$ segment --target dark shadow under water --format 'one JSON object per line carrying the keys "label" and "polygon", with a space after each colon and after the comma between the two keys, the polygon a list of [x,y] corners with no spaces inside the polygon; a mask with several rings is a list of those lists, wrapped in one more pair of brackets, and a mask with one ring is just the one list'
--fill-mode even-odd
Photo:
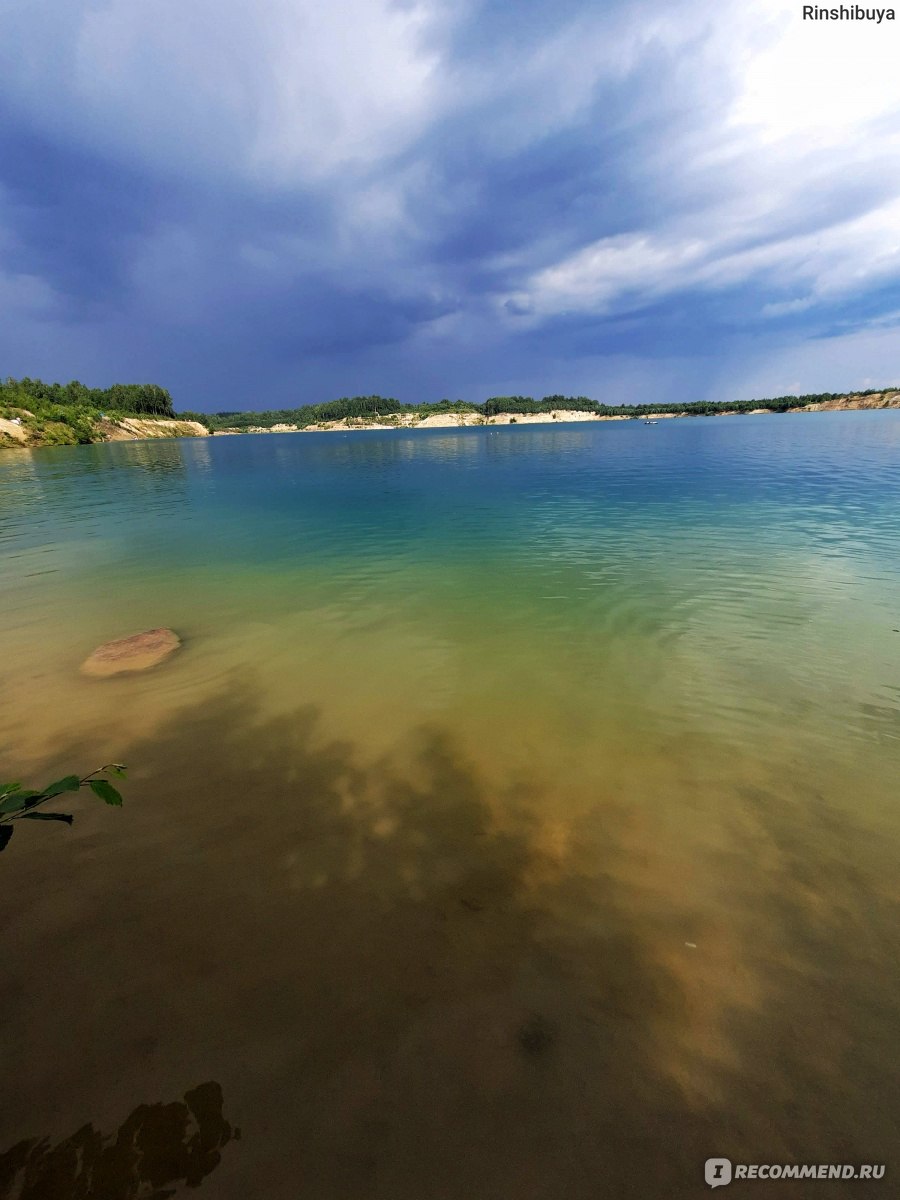
{"label": "dark shadow under water", "polygon": [[[887,1179],[864,1187],[867,1196],[894,1195],[898,1153],[899,904],[886,852],[813,794],[721,789],[734,849],[709,853],[694,869],[712,876],[723,899],[719,915],[692,909],[691,889],[649,898],[654,832],[641,832],[628,805],[604,796],[573,831],[564,856],[549,851],[540,827],[543,796],[522,783],[491,794],[444,730],[423,729],[406,762],[360,763],[352,744],[322,741],[315,710],[267,718],[251,686],[243,684],[177,714],[161,732],[127,747],[67,746],[52,767],[117,757],[134,767],[122,812],[81,808],[73,831],[37,828],[15,841],[0,865],[4,1103],[0,1112],[0,1145],[18,1142],[3,1163],[50,1154],[69,1164],[58,1178],[50,1171],[28,1200],[145,1196],[141,1191],[72,1190],[71,1155],[101,1144],[90,1125],[51,1151],[20,1143],[40,1129],[59,1135],[89,1113],[124,1111],[142,1095],[179,1091],[178,1079],[216,1076],[244,1133],[240,1151],[207,1174],[232,1128],[217,1116],[191,1152],[183,1106],[142,1106],[123,1128],[125,1186],[202,1185],[209,1197],[407,1200],[543,1200],[700,1196],[704,1159],[723,1155],[744,1162],[888,1162]],[[684,946],[687,928],[714,932],[729,948],[728,967],[705,988],[717,1039],[707,1039],[689,964],[677,967],[659,946]],[[136,1175],[129,1148],[169,1121],[175,1153],[161,1173]],[[784,1182],[768,1189],[781,1197],[858,1194],[853,1183]]]}
{"label": "dark shadow under water", "polygon": [[220,1085],[211,1081],[185,1092],[184,1102],[141,1104],[110,1138],[87,1124],[53,1147],[47,1139],[20,1142],[0,1158],[0,1196],[16,1200],[164,1200],[177,1194],[172,1184],[184,1183],[187,1187],[197,1188],[221,1160],[220,1150],[241,1135],[222,1116],[223,1099]]}

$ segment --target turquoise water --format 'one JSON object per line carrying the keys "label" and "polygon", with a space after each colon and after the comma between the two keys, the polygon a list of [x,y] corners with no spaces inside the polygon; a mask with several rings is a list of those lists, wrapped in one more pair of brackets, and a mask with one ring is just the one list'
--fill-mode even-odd
{"label": "turquoise water", "polygon": [[[64,1138],[88,1122],[110,1133],[142,1102],[174,1101],[208,1079],[222,1085],[226,1117],[244,1131],[202,1183],[209,1196],[568,1196],[700,1194],[703,1160],[714,1153],[756,1161],[896,1161],[898,995],[900,657],[900,413],[856,412],[546,426],[231,437],[11,452],[0,459],[1,772],[34,779],[116,758],[132,766],[121,814],[77,803],[75,826],[19,828],[0,865],[9,922],[4,930],[6,1071],[14,1103],[1,1117],[0,1149],[24,1137]],[[147,676],[87,680],[77,667],[99,642],[161,624],[185,638],[179,655]]]}

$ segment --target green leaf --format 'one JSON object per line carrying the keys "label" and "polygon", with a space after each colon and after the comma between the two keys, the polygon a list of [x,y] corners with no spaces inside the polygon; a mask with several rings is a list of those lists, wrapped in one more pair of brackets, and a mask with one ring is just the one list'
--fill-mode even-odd
{"label": "green leaf", "polygon": [[96,795],[102,799],[109,805],[120,806],[124,803],[121,794],[107,781],[97,779],[90,781],[90,787]]}
{"label": "green leaf", "polygon": [[31,791],[15,792],[7,796],[0,800],[0,814],[6,814],[20,811],[28,806],[29,801],[37,797],[42,796],[42,793]]}
{"label": "green leaf", "polygon": [[14,829],[11,824],[7,824],[3,825],[0,825],[0,852],[5,848],[12,836]]}
{"label": "green leaf", "polygon": [[74,775],[69,775],[49,785],[42,794],[48,797],[56,796],[64,792],[73,791],[78,791],[80,786],[80,780],[78,776]]}
{"label": "green leaf", "polygon": [[45,813],[29,812],[24,814],[20,819],[27,819],[43,821],[62,821],[70,825],[74,822],[72,814],[52,813]]}
{"label": "green leaf", "polygon": [[23,787],[20,781],[18,782],[8,783],[0,785],[0,798],[19,790]]}
{"label": "green leaf", "polygon": [[110,764],[107,770],[113,775],[117,777],[124,778],[128,767],[124,764]]}

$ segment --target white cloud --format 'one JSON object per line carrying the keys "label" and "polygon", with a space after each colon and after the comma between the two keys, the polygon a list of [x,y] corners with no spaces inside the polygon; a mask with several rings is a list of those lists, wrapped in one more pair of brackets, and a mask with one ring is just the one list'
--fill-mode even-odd
{"label": "white cloud", "polygon": [[802,5],[782,0],[755,0],[752,10],[755,20],[768,25],[773,35],[767,46],[758,48],[741,64],[740,92],[728,119],[742,134],[750,128],[767,143],[801,136],[815,139],[817,146],[846,147],[854,134],[883,115],[894,114],[900,105],[900,73],[896,70],[897,51],[896,24],[861,21],[803,20]]}
{"label": "white cloud", "polygon": [[566,312],[589,312],[603,314],[635,308],[682,289],[714,290],[759,281],[773,289],[802,288],[804,294],[789,301],[767,304],[762,313],[771,316],[797,311],[822,300],[850,294],[890,280],[900,279],[900,199],[861,217],[833,225],[826,230],[775,239],[747,248],[735,247],[733,233],[727,224],[705,237],[676,232],[657,234],[642,233],[602,239],[555,265],[537,272],[522,291],[503,301],[534,318]]}
{"label": "white cloud", "polygon": [[681,9],[681,24],[666,27],[670,50],[679,36],[697,71],[717,64],[704,95],[719,94],[720,104],[705,108],[664,146],[648,148],[646,167],[657,201],[652,218],[625,232],[600,238],[559,259],[533,267],[527,249],[518,256],[524,283],[498,299],[498,312],[526,325],[566,313],[608,314],[631,310],[686,289],[709,291],[751,283],[773,294],[760,313],[772,320],[838,297],[850,297],[900,277],[900,75],[891,67],[894,48],[883,27],[802,22],[797,5],[767,0],[755,6],[721,5],[714,25],[704,25],[706,8]]}
{"label": "white cloud", "polygon": [[289,183],[321,176],[344,165],[367,164],[401,147],[423,125],[433,100],[436,56],[427,44],[441,12],[419,4],[399,5],[385,0],[194,0],[189,5],[176,0],[102,0],[98,2],[60,0],[38,21],[33,8],[17,0],[4,23],[3,88],[42,125],[81,144],[90,143],[106,151],[189,173],[198,170],[245,177],[264,183]]}

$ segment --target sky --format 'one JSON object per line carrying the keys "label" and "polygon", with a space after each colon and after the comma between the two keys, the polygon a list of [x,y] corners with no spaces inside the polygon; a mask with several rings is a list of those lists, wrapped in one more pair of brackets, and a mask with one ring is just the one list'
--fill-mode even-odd
{"label": "sky", "polygon": [[810,21],[784,0],[612,0],[421,0],[0,0],[0,374],[87,383],[154,382],[169,388],[179,410],[268,409],[374,392],[409,402],[563,393],[616,402],[722,400],[900,384],[900,21]]}

